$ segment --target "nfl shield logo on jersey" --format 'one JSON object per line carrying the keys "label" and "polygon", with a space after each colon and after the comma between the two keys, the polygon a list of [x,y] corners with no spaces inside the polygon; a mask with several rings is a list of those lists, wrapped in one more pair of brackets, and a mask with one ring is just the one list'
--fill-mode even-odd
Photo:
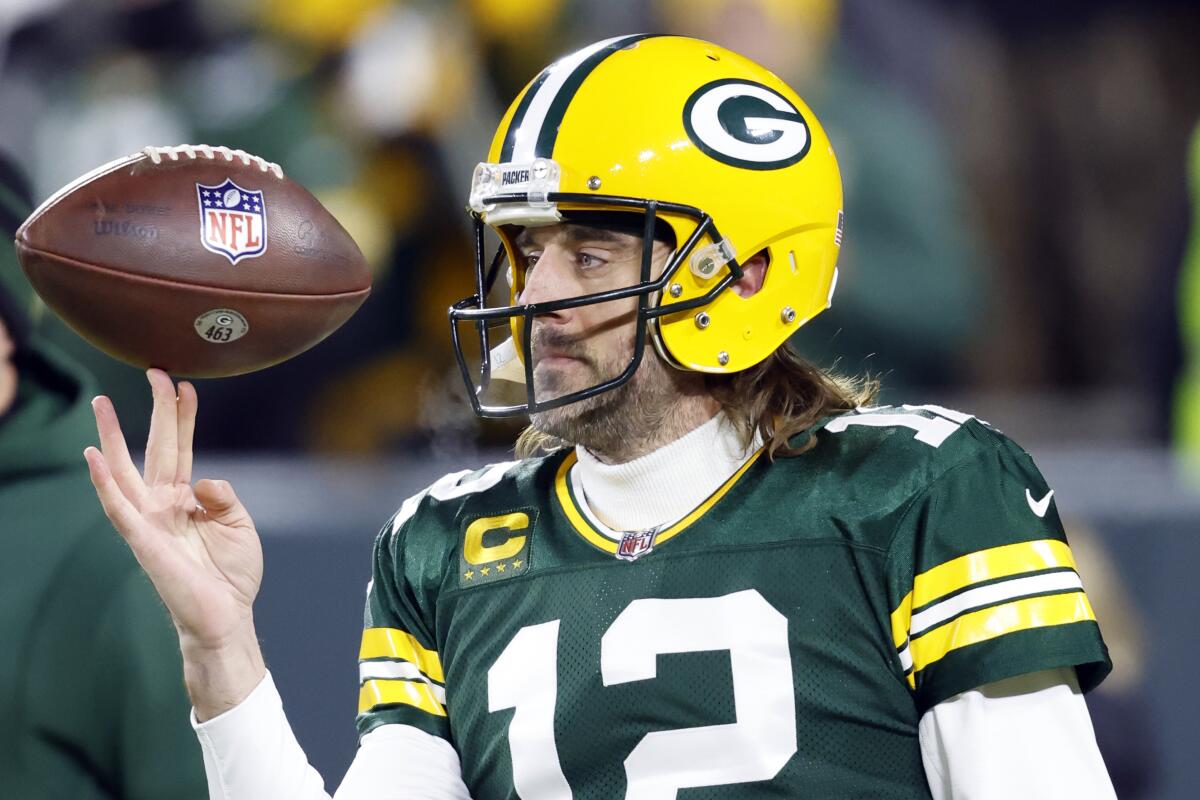
{"label": "nfl shield logo on jersey", "polygon": [[658,529],[652,528],[647,530],[626,532],[622,535],[615,555],[619,559],[632,561],[649,552],[653,549],[655,539]]}
{"label": "nfl shield logo on jersey", "polygon": [[247,190],[227,178],[222,184],[212,186],[196,183],[201,221],[201,242],[206,249],[224,256],[233,264],[244,258],[256,257],[265,252],[267,245],[267,230],[265,201],[262,190]]}

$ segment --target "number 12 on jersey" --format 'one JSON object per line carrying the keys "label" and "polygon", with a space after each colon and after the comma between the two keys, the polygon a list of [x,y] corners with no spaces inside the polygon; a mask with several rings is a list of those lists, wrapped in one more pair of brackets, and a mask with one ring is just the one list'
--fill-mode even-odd
{"label": "number 12 on jersey", "polygon": [[[735,723],[652,732],[643,737],[624,760],[627,781],[626,800],[674,800],[679,789],[767,780],[773,778],[797,750],[794,689],[786,618],[753,589],[715,598],[639,599],[629,604],[601,637],[601,675],[604,687],[656,678],[658,655],[723,650],[730,653],[734,702],[738,714]],[[514,787],[522,800],[568,800],[573,796],[561,767],[554,736],[554,720],[557,698],[557,655],[560,620],[553,620],[519,630],[488,672],[489,712],[514,709],[508,732]]]}

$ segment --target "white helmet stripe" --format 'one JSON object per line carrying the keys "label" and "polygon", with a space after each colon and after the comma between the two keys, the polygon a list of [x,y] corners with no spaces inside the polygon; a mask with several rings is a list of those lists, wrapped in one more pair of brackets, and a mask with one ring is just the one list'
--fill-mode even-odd
{"label": "white helmet stripe", "polygon": [[[538,157],[537,146],[549,117],[558,117],[550,120],[556,129],[561,120],[561,112],[551,113],[560,105],[555,102],[562,95],[573,95],[583,75],[572,81],[578,71],[590,72],[598,61],[593,61],[594,56],[614,52],[627,44],[647,37],[643,34],[613,37],[593,44],[567,55],[548,67],[529,90],[534,93],[521,118],[513,120],[511,124],[517,126],[514,134],[510,129],[509,139],[513,142],[511,153],[502,153],[502,161],[521,163],[531,162]],[[552,157],[550,152],[539,154],[544,157]]]}

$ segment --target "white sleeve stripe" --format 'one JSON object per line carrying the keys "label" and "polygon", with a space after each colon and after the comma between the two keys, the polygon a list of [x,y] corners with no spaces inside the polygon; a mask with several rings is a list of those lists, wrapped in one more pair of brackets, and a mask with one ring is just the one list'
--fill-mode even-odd
{"label": "white sleeve stripe", "polygon": [[564,57],[547,68],[546,78],[536,91],[515,135],[511,162],[516,163],[530,162],[536,158],[536,144],[552,104],[567,81],[581,64],[594,54],[613,43],[628,37],[618,36],[595,43],[576,52]]}
{"label": "white sleeve stripe", "polygon": [[418,680],[428,685],[434,696],[442,705],[446,705],[446,693],[444,687],[425,676],[414,664],[404,661],[367,661],[359,663],[360,683],[374,679],[391,680],[395,679]]}
{"label": "white sleeve stripe", "polygon": [[1082,590],[1082,584],[1078,574],[1071,570],[1015,578],[971,589],[937,603],[912,616],[910,624],[910,637],[915,637],[970,609],[992,605],[1026,596],[1059,591]]}

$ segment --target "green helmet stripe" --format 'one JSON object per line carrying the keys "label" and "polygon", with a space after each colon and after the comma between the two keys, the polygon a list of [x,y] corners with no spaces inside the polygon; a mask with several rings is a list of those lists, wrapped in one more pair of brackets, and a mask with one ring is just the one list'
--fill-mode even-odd
{"label": "green helmet stripe", "polygon": [[563,57],[542,72],[521,98],[507,129],[500,155],[500,162],[528,162],[535,158],[551,156],[562,120],[571,101],[587,76],[609,55],[655,34],[639,34],[609,39]]}

